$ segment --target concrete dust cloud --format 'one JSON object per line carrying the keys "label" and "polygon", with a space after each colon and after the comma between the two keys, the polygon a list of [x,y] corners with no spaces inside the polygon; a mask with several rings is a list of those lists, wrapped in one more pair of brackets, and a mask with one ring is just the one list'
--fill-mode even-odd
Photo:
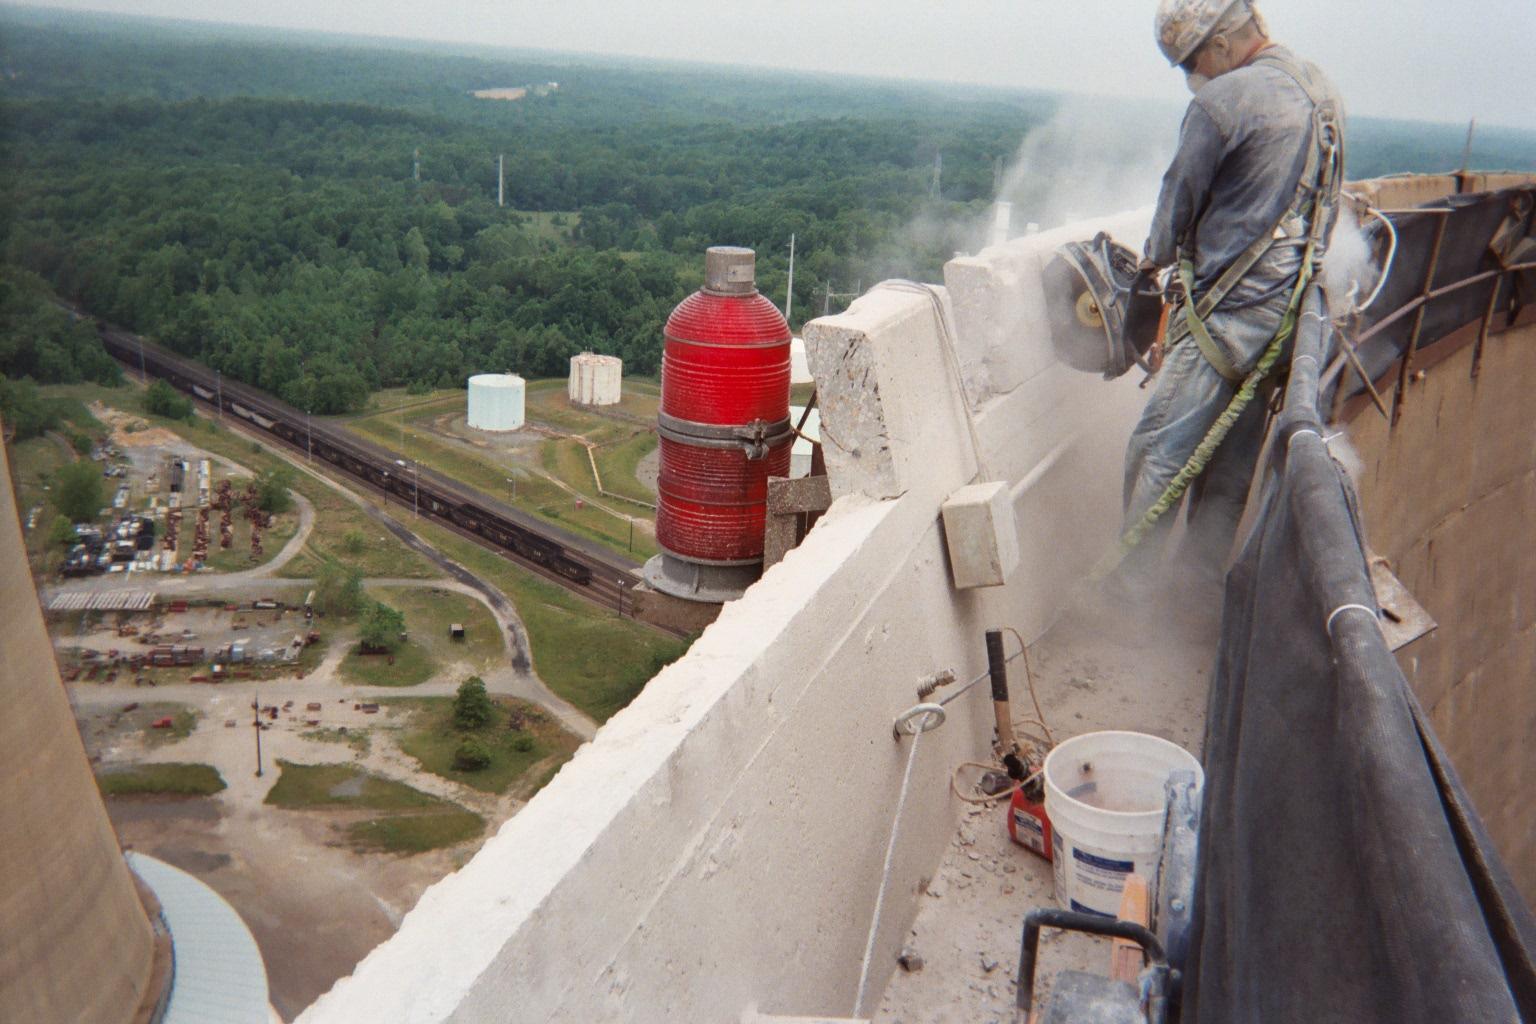
{"label": "concrete dust cloud", "polygon": [[[1013,203],[1013,235],[1021,234],[1030,222],[1047,229],[1080,220],[1150,206],[1156,201],[1163,176],[1177,143],[1177,121],[1169,118],[1165,109],[1078,100],[1064,103],[1050,120],[1026,135],[1002,177],[996,199]],[[979,247],[985,240],[991,221],[990,213],[977,224],[973,233]],[[1119,240],[1139,251],[1144,239]]]}
{"label": "concrete dust cloud", "polygon": [[1333,315],[1341,315],[1353,304],[1362,304],[1370,297],[1383,269],[1378,263],[1370,237],[1360,223],[1351,204],[1347,201],[1341,203],[1338,219],[1331,234],[1328,248],[1322,267],[1323,282]]}

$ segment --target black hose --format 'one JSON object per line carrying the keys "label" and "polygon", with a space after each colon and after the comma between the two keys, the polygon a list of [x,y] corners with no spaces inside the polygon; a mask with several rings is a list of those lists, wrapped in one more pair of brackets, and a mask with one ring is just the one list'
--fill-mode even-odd
{"label": "black hose", "polygon": [[1148,998],[1147,1012],[1149,1024],[1165,1024],[1167,1008],[1167,986],[1169,970],[1165,952],[1157,936],[1141,924],[1102,916],[1050,907],[1033,909],[1025,918],[1021,947],[1018,983],[1017,1007],[1027,1013],[1032,1007],[1035,969],[1041,928],[1047,927],[1082,932],[1135,942],[1143,949],[1153,968],[1152,990]]}

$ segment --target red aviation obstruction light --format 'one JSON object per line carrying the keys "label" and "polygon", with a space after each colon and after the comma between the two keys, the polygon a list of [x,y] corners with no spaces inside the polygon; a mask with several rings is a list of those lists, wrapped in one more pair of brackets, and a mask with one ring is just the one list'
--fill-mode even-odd
{"label": "red aviation obstruction light", "polygon": [[736,597],[761,574],[768,478],[788,476],[793,435],[789,417],[791,332],[779,310],[755,289],[755,253],[747,248],[713,247],[706,252],[705,286],[678,305],[666,323],[659,419],[660,459],[657,541],[663,553],[646,564],[644,577],[658,590],[691,600],[719,603]]}

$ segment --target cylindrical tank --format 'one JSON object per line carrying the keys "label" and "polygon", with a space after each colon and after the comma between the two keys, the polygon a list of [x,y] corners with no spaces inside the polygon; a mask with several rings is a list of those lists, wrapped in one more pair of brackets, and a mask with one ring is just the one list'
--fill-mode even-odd
{"label": "cylindrical tank", "polygon": [[591,406],[603,406],[617,404],[621,401],[622,360],[614,356],[583,352],[571,358],[568,391],[569,400],[573,403]]}
{"label": "cylindrical tank", "polygon": [[788,476],[792,436],[788,413],[791,334],[779,310],[756,290],[752,249],[714,246],[706,254],[705,286],[676,307],[665,327],[659,420],[660,458],[657,540],[664,553],[647,566],[646,577],[657,589],[696,600],[719,601],[738,595],[761,571],[768,476]]}
{"label": "cylindrical tank", "polygon": [[511,431],[521,427],[525,420],[525,381],[517,375],[507,374],[481,374],[470,377],[468,381],[468,425],[472,428],[489,431]]}

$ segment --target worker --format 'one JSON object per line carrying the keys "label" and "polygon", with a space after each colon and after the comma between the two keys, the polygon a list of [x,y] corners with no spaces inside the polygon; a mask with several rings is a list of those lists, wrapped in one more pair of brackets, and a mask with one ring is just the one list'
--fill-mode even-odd
{"label": "worker", "polygon": [[[1162,0],[1155,20],[1158,44],[1172,65],[1183,70],[1194,97],[1183,120],[1178,150],[1165,176],[1141,266],[1173,269],[1172,288],[1183,293],[1154,356],[1162,360],[1154,391],[1129,443],[1125,472],[1126,535],[1140,523],[1145,543],[1127,542],[1126,579],[1145,580],[1153,571],[1174,515],[1162,513],[1154,524],[1143,522],[1183,493],[1174,483],[1217,421],[1289,319],[1294,325],[1301,290],[1325,250],[1342,180],[1342,105],[1333,87],[1318,69],[1270,40],[1262,17],[1250,0]],[[1189,490],[1186,557],[1198,575],[1218,582],[1240,520],[1263,439],[1267,401],[1263,393],[1248,404]]]}

